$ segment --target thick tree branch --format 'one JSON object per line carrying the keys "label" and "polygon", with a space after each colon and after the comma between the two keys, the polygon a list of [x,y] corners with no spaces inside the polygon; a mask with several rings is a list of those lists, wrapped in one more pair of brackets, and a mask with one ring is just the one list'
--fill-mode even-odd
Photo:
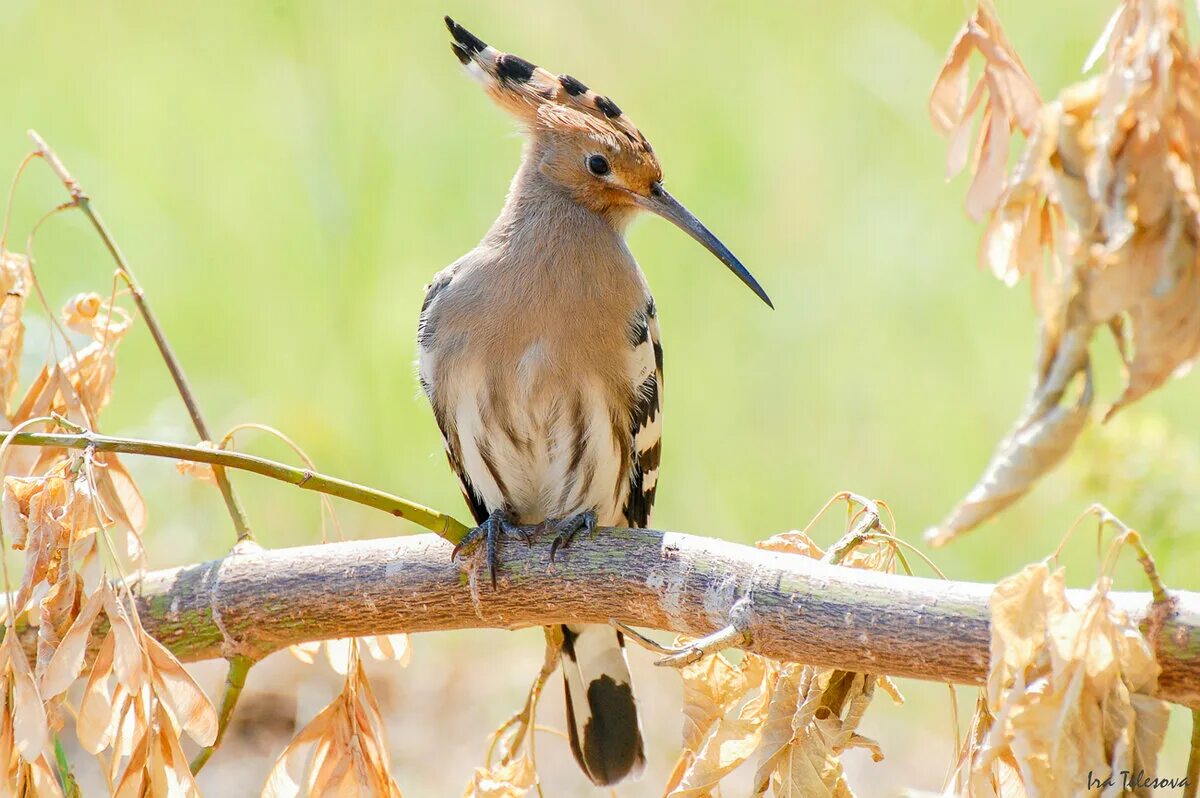
{"label": "thick tree branch", "polygon": [[[635,529],[605,529],[562,550],[551,565],[548,538],[528,547],[516,541],[503,546],[497,590],[472,570],[450,560],[451,545],[434,534],[268,551],[257,548],[204,564],[150,573],[142,580],[142,618],[148,630],[186,661],[235,655],[256,659],[291,644],[324,638],[484,627],[518,627],[567,621],[604,623],[611,617],[632,625],[706,636],[726,626],[736,602],[749,635],[749,649],[779,659],[948,682],[981,683],[986,675],[989,644],[988,601],[992,585],[879,574],[690,535]],[[1160,693],[1167,700],[1200,709],[1200,593],[1174,592],[1171,601],[1155,605],[1149,593],[1113,593],[1114,600],[1147,628],[1161,664]]]}

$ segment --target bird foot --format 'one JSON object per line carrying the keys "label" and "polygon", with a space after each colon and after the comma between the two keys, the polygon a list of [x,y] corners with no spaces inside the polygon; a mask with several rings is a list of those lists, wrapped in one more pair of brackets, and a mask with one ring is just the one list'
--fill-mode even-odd
{"label": "bird foot", "polygon": [[560,519],[550,519],[543,523],[544,528],[555,535],[550,552],[550,561],[554,561],[557,551],[561,548],[567,548],[577,535],[581,533],[590,533],[597,527],[597,519],[595,511],[590,510]]}
{"label": "bird foot", "polygon": [[507,511],[498,509],[492,512],[484,522],[470,531],[453,549],[451,559],[456,559],[460,553],[472,550],[482,542],[485,546],[485,556],[493,589],[497,584],[497,574],[498,558],[497,545],[501,537],[516,537],[531,546],[535,530],[531,527],[519,525]]}
{"label": "bird foot", "polygon": [[746,648],[752,644],[752,636],[749,628],[752,615],[752,605],[748,598],[744,597],[736,602],[729,612],[730,619],[728,624],[711,634],[688,642],[680,646],[665,646],[639,632],[621,621],[610,619],[610,624],[645,648],[664,656],[654,662],[656,666],[681,668],[699,661],[705,657],[730,647]]}

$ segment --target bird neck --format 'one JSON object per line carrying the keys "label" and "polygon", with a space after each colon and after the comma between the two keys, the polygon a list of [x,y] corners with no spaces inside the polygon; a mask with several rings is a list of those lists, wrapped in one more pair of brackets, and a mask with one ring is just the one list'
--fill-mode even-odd
{"label": "bird neck", "polygon": [[623,249],[623,235],[632,215],[627,209],[594,209],[580,199],[575,190],[551,178],[542,167],[548,154],[547,147],[535,138],[527,143],[520,166],[510,185],[505,205],[488,234],[493,243],[502,243],[508,247],[544,249],[558,247],[570,247],[571,242],[583,242],[590,247],[617,244]]}

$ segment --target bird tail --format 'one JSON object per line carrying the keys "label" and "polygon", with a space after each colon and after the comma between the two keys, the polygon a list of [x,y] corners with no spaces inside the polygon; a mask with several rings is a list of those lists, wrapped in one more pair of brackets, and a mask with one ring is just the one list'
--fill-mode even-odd
{"label": "bird tail", "polygon": [[612,785],[628,776],[640,773],[645,761],[640,723],[632,690],[632,682],[625,654],[623,635],[614,628],[604,625],[563,625],[562,663],[565,682],[568,733],[572,752],[588,778],[596,785]]}

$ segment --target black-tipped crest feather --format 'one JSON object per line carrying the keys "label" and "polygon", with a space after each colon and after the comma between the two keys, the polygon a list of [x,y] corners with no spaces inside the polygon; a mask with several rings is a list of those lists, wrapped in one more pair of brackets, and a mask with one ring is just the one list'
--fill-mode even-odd
{"label": "black-tipped crest feather", "polygon": [[[612,146],[624,148],[658,167],[652,149],[645,138],[611,98],[599,94],[571,75],[555,75],[525,59],[490,46],[447,16],[446,24],[453,37],[452,50],[458,60],[482,82],[491,98],[512,114],[530,124],[551,129],[589,129],[597,137],[608,139]],[[545,113],[538,113],[541,106],[548,106]]]}
{"label": "black-tipped crest feather", "polygon": [[454,37],[459,46],[469,54],[474,54],[480,52],[486,48],[487,44],[457,23],[450,16],[445,16],[444,20],[447,27]]}

